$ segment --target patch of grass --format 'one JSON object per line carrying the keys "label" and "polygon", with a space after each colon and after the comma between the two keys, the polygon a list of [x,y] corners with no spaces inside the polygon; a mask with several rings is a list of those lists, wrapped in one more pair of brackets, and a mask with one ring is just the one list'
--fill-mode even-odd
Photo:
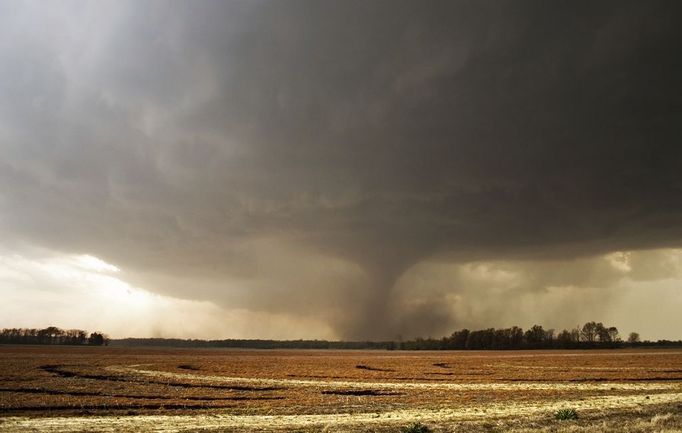
{"label": "patch of grass", "polygon": [[572,408],[568,408],[564,409],[561,409],[556,411],[554,415],[555,415],[555,419],[560,420],[573,420],[578,419],[578,414],[576,410]]}
{"label": "patch of grass", "polygon": [[429,427],[419,422],[416,422],[408,426],[401,428],[401,433],[431,433],[432,431]]}

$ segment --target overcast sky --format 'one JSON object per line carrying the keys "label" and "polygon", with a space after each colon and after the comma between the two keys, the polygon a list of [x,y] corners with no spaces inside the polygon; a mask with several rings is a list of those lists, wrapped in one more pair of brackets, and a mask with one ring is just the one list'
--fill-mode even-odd
{"label": "overcast sky", "polygon": [[450,334],[457,327],[543,326],[563,329],[593,319],[648,338],[682,338],[682,65],[682,3],[675,1],[306,1],[0,1],[0,297],[0,327],[51,325],[101,330],[115,336],[377,339]]}

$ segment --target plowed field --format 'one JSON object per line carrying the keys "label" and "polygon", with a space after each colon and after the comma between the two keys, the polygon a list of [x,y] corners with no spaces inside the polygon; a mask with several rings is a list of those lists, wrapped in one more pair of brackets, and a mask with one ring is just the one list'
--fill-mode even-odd
{"label": "plowed field", "polygon": [[467,426],[465,431],[486,431],[488,423],[511,428],[509,423],[520,422],[552,429],[554,410],[574,407],[582,417],[573,428],[600,419],[603,424],[620,416],[664,416],[675,421],[682,410],[682,351],[666,350],[447,352],[202,350],[0,346],[0,431],[78,431],[293,430],[329,430],[358,431],[394,429],[418,420],[439,431]]}

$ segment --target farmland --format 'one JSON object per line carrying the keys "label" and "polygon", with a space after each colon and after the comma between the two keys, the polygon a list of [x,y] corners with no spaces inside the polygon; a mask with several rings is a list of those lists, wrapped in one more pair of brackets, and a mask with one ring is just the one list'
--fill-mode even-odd
{"label": "farmland", "polygon": [[[0,346],[0,431],[181,431],[270,430],[393,431],[418,420],[437,431],[482,431],[540,429],[590,428],[598,423],[602,432],[630,425],[632,431],[651,431],[654,427],[677,432],[682,424],[682,351],[673,350],[425,352],[359,351],[134,349],[93,347]],[[563,422],[554,420],[554,411],[571,407],[581,415],[578,421]]]}

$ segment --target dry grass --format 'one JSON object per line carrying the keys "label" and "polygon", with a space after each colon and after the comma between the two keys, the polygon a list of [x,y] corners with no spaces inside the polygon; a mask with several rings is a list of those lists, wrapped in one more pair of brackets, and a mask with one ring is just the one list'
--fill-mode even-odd
{"label": "dry grass", "polygon": [[[632,422],[632,429],[679,430],[682,401],[682,351],[469,352],[261,351],[29,347],[0,347],[0,431],[61,431],[98,430],[177,431],[197,429],[305,430],[328,429],[350,431],[393,429],[416,420],[426,422],[437,431],[520,431],[588,431],[599,423],[601,431],[608,432],[610,423]],[[560,422],[553,419],[555,410],[574,407],[580,414],[580,420]]]}

